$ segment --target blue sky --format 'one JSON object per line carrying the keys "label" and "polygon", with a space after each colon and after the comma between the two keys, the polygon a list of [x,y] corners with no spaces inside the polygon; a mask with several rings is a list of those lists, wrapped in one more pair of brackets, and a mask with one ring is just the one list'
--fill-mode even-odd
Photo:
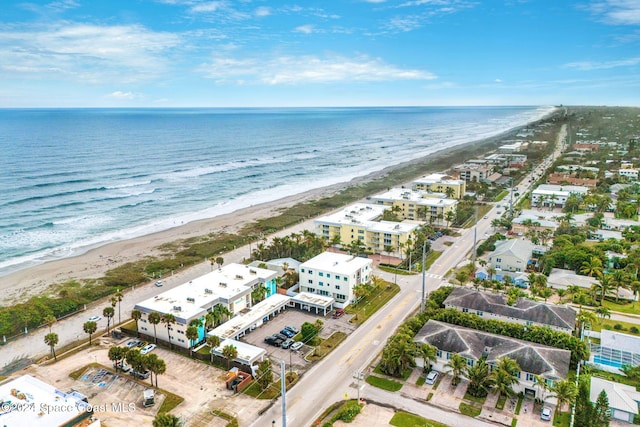
{"label": "blue sky", "polygon": [[0,21],[0,107],[188,107],[269,106],[454,105],[640,105],[640,0],[289,0],[87,0],[3,1]]}

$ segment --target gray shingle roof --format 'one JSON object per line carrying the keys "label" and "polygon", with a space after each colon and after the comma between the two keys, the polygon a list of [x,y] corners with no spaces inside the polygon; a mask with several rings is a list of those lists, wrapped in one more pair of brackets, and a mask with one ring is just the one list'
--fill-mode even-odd
{"label": "gray shingle roof", "polygon": [[498,256],[502,256],[507,255],[514,256],[523,260],[526,262],[532,257],[533,247],[534,246],[529,240],[514,239],[510,240],[502,240],[495,243],[495,250],[490,254],[491,258]]}
{"label": "gray shingle roof", "polygon": [[573,330],[576,318],[576,313],[572,308],[564,306],[533,301],[526,298],[518,298],[515,304],[511,306],[507,305],[507,300],[504,295],[474,290],[474,289],[458,287],[454,289],[444,302],[444,306],[451,306],[473,310],[477,310],[502,316],[519,319],[545,325]]}
{"label": "gray shingle roof", "polygon": [[431,344],[440,350],[458,354],[471,359],[478,360],[485,356],[488,364],[492,364],[504,357],[509,357],[517,361],[522,371],[536,375],[540,375],[544,378],[554,380],[567,378],[571,354],[570,350],[564,350],[472,329],[453,325],[434,320],[429,320],[414,338],[415,342]]}

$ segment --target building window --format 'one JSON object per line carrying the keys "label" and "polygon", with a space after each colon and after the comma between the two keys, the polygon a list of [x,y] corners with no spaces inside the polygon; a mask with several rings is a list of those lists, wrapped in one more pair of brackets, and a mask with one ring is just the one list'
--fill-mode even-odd
{"label": "building window", "polygon": [[535,375],[531,374],[532,373],[527,373],[526,376],[526,381],[534,382],[535,379]]}
{"label": "building window", "polygon": [[437,358],[442,358],[442,352],[441,350],[437,350],[436,354]]}
{"label": "building window", "polygon": [[326,277],[328,278],[331,278],[331,276],[328,272]]}
{"label": "building window", "polygon": [[476,313],[478,316],[483,316],[483,312],[478,310]]}
{"label": "building window", "polygon": [[338,275],[335,276],[336,280],[340,280],[340,276]]}
{"label": "building window", "polygon": [[308,270],[308,274],[312,275],[313,274],[313,270]]}
{"label": "building window", "polygon": [[308,282],[309,284],[313,284],[313,280],[311,279],[309,279]]}
{"label": "building window", "polygon": [[323,272],[319,272],[319,276],[322,277],[324,277],[324,273]]}
{"label": "building window", "polygon": [[463,307],[462,312],[467,313],[469,312],[469,309],[468,308],[464,308]]}
{"label": "building window", "polygon": [[340,290],[340,285],[335,285],[336,290]]}
{"label": "building window", "polygon": [[324,286],[323,282],[319,282],[319,286]]}
{"label": "building window", "polygon": [[470,359],[466,359],[466,364],[471,367],[475,366],[474,365],[474,360]]}
{"label": "building window", "polygon": [[300,271],[303,273],[305,272],[305,269],[303,268],[302,267]]}
{"label": "building window", "polygon": [[501,258],[496,258],[496,262],[500,263],[502,261]]}
{"label": "building window", "polygon": [[451,353],[447,352],[446,357],[447,360],[451,359],[452,355]]}

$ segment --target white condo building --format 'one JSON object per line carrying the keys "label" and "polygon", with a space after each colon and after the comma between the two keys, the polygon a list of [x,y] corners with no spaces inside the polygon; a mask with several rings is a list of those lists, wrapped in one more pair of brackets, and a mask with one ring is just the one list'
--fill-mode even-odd
{"label": "white condo building", "polygon": [[560,185],[542,184],[537,187],[532,193],[532,206],[548,206],[552,205],[555,207],[563,207],[566,201],[571,194],[583,195],[588,193],[589,189],[583,186]]}
{"label": "white condo building", "polygon": [[143,313],[138,323],[138,331],[149,336],[157,335],[158,339],[169,342],[166,324],[160,323],[155,326],[147,321],[150,312],[157,312],[161,315],[169,313],[175,317],[176,321],[171,327],[171,333],[170,342],[178,346],[187,348],[192,344],[186,337],[186,330],[192,320],[200,319],[204,325],[199,327],[199,337],[196,343],[205,339],[204,316],[220,303],[229,310],[232,316],[252,306],[251,292],[258,287],[265,287],[267,297],[276,293],[276,279],[278,273],[265,269],[232,263],[222,267],[200,277],[136,304],[135,308]]}
{"label": "white condo building", "polygon": [[301,264],[299,274],[300,292],[307,292],[332,297],[336,300],[334,307],[343,308],[350,304],[355,298],[353,291],[354,286],[367,284],[371,280],[373,263],[371,259],[330,252],[325,252]]}

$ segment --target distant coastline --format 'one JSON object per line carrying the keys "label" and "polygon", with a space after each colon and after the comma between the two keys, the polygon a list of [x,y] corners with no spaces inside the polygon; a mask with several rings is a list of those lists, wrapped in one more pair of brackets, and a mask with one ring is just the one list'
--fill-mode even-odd
{"label": "distant coastline", "polygon": [[[481,155],[496,148],[501,141],[514,137],[522,128],[546,121],[555,114],[551,112],[543,118],[494,136],[448,148],[442,149],[423,157],[400,163],[344,182],[291,195],[275,200],[243,208],[210,218],[193,221],[165,230],[133,238],[102,244],[75,256],[50,261],[9,273],[2,278],[0,288],[6,296],[5,303],[22,300],[31,295],[43,292],[51,285],[67,281],[102,277],[106,271],[124,263],[136,261],[148,256],[160,255],[159,246],[184,239],[189,239],[216,233],[235,233],[243,226],[257,220],[275,216],[282,208],[325,197],[329,197],[351,186],[355,186],[375,180],[386,180],[389,186],[399,185],[407,182],[406,176],[416,178],[428,172],[440,171],[474,156]],[[300,229],[313,227],[313,220],[298,225]],[[236,255],[238,261],[248,255],[248,251],[243,251],[244,255]],[[226,254],[225,259],[233,262],[234,254]],[[396,176],[400,171],[405,180]]]}

